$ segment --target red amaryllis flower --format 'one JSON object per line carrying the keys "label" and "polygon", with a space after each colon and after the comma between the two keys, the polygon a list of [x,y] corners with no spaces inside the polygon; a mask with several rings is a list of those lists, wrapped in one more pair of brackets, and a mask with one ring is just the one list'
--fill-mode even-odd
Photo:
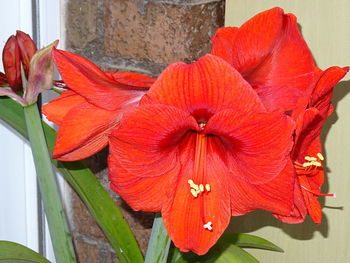
{"label": "red amaryllis flower", "polygon": [[333,112],[333,108],[331,104],[331,100],[333,88],[345,75],[348,72],[349,68],[332,67],[322,73],[306,105],[306,109],[296,112],[301,112],[297,118],[296,135],[295,139],[296,143],[292,153],[292,159],[295,165],[296,179],[294,193],[294,203],[293,208],[289,216],[274,215],[279,219],[288,223],[298,223],[303,222],[306,214],[310,216],[315,223],[320,224],[322,217],[321,207],[317,198],[322,195],[333,196],[333,194],[321,194],[320,189],[324,182],[324,169],[322,165],[324,158],[322,154],[322,149],[320,137],[322,127],[327,117]]}
{"label": "red amaryllis flower", "polygon": [[140,99],[148,89],[150,85],[154,82],[153,78],[140,74],[135,73],[115,72],[106,73],[90,61],[78,55],[60,50],[54,49],[53,54],[55,63],[64,81],[70,90],[63,92],[61,96],[51,102],[43,107],[43,112],[49,120],[59,125],[58,135],[53,154],[53,158],[65,161],[72,161],[86,158],[101,150],[108,144],[108,135],[111,130],[117,126],[124,110],[137,105]]}
{"label": "red amaryllis flower", "polygon": [[[347,70],[336,67],[329,68],[325,71],[320,70],[314,63],[313,58],[298,28],[295,16],[291,14],[285,14],[281,8],[274,8],[258,14],[238,28],[236,27],[220,28],[212,39],[213,45],[212,53],[224,59],[237,69],[253,87],[265,105],[269,110],[282,109],[288,112],[297,123],[295,139],[295,147],[291,156],[295,164],[296,182],[295,188],[294,207],[289,217],[277,216],[285,222],[296,223],[303,221],[307,213],[316,223],[320,223],[321,217],[321,211],[317,198],[320,193],[320,188],[323,183],[324,172],[321,166],[322,160],[320,137],[322,125],[327,116],[333,87],[344,75]],[[323,99],[324,103],[315,103]]]}
{"label": "red amaryllis flower", "polygon": [[290,211],[294,181],[292,164],[289,159],[294,125],[288,116],[280,112],[267,113],[259,98],[251,87],[236,70],[220,58],[208,54],[195,63],[188,65],[181,63],[172,64],[164,71],[141,101],[140,106],[132,109],[125,114],[119,127],[112,132],[110,140],[109,177],[111,188],[119,194],[134,210],[161,211],[166,228],[175,245],[183,251],[191,250],[198,254],[205,254],[227,227],[231,215],[241,215],[257,209],[263,209],[284,214]]}
{"label": "red amaryllis flower", "polygon": [[296,17],[292,14],[285,14],[281,8],[274,8],[258,14],[249,20],[240,27],[232,27],[220,28],[212,39],[212,54],[220,57],[227,61],[243,75],[244,79],[250,83],[269,110],[282,109],[287,111],[294,108],[299,98],[315,85],[317,68],[314,63],[313,58],[297,26]]}
{"label": "red amaryllis flower", "polygon": [[5,74],[1,73],[0,82],[0,86],[9,86],[15,92],[16,92],[22,89],[21,70],[21,64],[22,62],[27,79],[29,75],[29,69],[30,61],[32,57],[37,50],[36,46],[32,39],[31,39],[29,35],[21,31],[17,31],[16,36],[10,36],[5,45],[3,51],[2,57],[4,68]]}

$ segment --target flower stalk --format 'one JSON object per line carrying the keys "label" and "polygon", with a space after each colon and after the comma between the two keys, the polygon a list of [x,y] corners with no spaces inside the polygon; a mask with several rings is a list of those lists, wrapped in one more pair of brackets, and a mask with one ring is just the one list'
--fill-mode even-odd
{"label": "flower stalk", "polygon": [[154,262],[161,263],[166,263],[167,261],[170,245],[171,241],[165,228],[161,215],[157,212],[153,225],[150,239],[145,260],[145,263],[150,263]]}
{"label": "flower stalk", "polygon": [[25,119],[36,170],[38,180],[46,216],[47,218],[55,256],[57,262],[74,263],[76,260],[73,245],[66,218],[61,201],[58,187],[53,169],[51,163],[51,159],[47,148],[37,104],[35,103],[24,108]]}

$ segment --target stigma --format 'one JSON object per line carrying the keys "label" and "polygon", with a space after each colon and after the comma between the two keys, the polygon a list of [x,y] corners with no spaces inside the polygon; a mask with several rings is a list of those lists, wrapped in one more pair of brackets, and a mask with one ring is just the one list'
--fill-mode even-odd
{"label": "stigma", "polygon": [[325,196],[332,197],[336,198],[336,193],[328,194],[322,193],[319,191],[312,190],[302,185],[301,184],[301,188],[317,196]]}
{"label": "stigma", "polygon": [[213,227],[212,229],[212,223],[210,220],[209,222],[203,225],[204,230],[205,229],[209,229],[207,230],[212,231]]}

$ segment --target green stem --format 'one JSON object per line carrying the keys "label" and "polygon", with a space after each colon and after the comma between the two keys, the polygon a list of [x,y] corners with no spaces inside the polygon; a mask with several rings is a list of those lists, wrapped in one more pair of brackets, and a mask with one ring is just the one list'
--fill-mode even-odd
{"label": "green stem", "polygon": [[158,213],[154,221],[153,225],[150,239],[145,260],[145,263],[155,263],[153,262],[162,263],[166,263],[169,251],[169,249],[171,241],[164,226],[163,220],[162,219],[159,213]]}
{"label": "green stem", "polygon": [[58,262],[70,263],[76,262],[73,245],[66,218],[63,208],[55,175],[52,165],[41,123],[40,115],[38,109],[37,104],[33,104],[24,108],[26,124],[36,170],[40,190],[48,223],[56,260]]}

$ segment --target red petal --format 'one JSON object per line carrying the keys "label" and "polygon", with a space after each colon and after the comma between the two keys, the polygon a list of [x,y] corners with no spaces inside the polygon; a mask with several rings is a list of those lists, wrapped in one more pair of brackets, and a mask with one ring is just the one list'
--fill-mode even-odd
{"label": "red petal", "polygon": [[16,39],[15,36],[11,36],[7,41],[4,47],[2,56],[4,68],[5,73],[9,84],[12,90],[16,92],[22,89],[21,75],[21,71],[20,69],[21,65],[20,56],[20,50]]}
{"label": "red petal", "polygon": [[232,215],[235,216],[242,215],[255,210],[261,209],[284,215],[288,215],[291,209],[293,202],[293,188],[295,180],[294,168],[290,160],[280,174],[272,180],[263,184],[250,184],[243,180],[232,175],[229,178],[228,183],[230,186],[230,195]]}
{"label": "red petal", "polygon": [[119,122],[121,111],[107,111],[96,107],[86,102],[83,102],[70,110],[63,119],[59,128],[56,142],[53,154],[53,158],[65,161],[73,161],[83,159],[88,157],[99,151],[108,144],[108,136],[110,132]]}
{"label": "red petal", "polygon": [[224,148],[222,151],[231,175],[249,183],[257,184],[266,183],[278,175],[285,166],[288,160],[292,145],[292,135],[294,131],[294,124],[289,117],[281,113],[259,114],[252,112],[243,112],[232,110],[226,110],[218,113],[211,118],[207,124],[204,131],[209,134],[213,134],[221,137]]}
{"label": "red petal", "polygon": [[236,68],[240,73],[247,74],[253,70],[265,59],[270,55],[271,51],[278,40],[283,29],[283,10],[280,8],[273,8],[273,9],[262,12],[250,19],[239,28],[235,27],[219,28],[212,40],[212,51],[211,53],[224,59]]}
{"label": "red petal", "polygon": [[59,97],[51,101],[47,104],[42,107],[43,114],[47,117],[48,120],[53,122],[57,124],[57,125],[61,125],[63,119],[70,110],[76,106],[86,101],[83,97],[79,95],[72,91],[64,91]]}
{"label": "red petal", "polygon": [[[182,168],[175,184],[175,194],[173,199],[169,199],[166,205],[162,210],[162,216],[169,235],[176,246],[183,252],[192,251],[200,255],[204,254],[213,246],[229,224],[230,218],[230,201],[227,177],[227,171],[223,165],[221,160],[217,158],[216,153],[211,151],[210,147],[208,147],[208,153],[203,156],[205,166],[203,170],[199,172],[196,163],[196,155],[198,144],[197,137],[203,135],[193,133],[184,138],[181,146],[182,150],[181,158]],[[210,191],[205,190],[196,197],[191,194],[191,188],[187,180],[193,180],[195,184],[210,185]],[[203,226],[211,222],[211,231]],[[212,137],[207,138],[209,145]]]}
{"label": "red petal", "polygon": [[289,215],[285,216],[285,215],[274,214],[275,217],[283,222],[287,223],[292,224],[302,223],[304,220],[307,213],[307,209],[305,205],[304,199],[300,189],[299,181],[295,180],[294,192],[293,201],[293,205],[292,210],[291,210]]}
{"label": "red petal", "polygon": [[149,88],[154,83],[156,79],[152,77],[142,74],[130,72],[105,72],[106,75],[113,80],[120,83],[131,86]]}
{"label": "red petal", "polygon": [[288,14],[283,14],[283,10],[279,8],[274,8],[257,15],[244,24],[239,28],[224,28],[219,30],[217,34],[213,39],[213,49],[212,53],[223,58],[233,65],[256,90],[266,106],[269,110],[281,109],[288,110],[292,109],[295,105],[298,99],[313,82],[317,69],[314,64],[312,56],[298,29],[295,16]]}
{"label": "red petal", "polygon": [[75,54],[60,50],[54,49],[53,52],[55,63],[65,83],[74,91],[85,98],[89,102],[101,108],[108,110],[115,110],[128,105],[131,104],[137,103],[146,91],[143,89],[138,89],[113,81],[101,70],[95,65],[86,59]]}
{"label": "red petal", "polygon": [[36,44],[34,42],[29,35],[21,31],[17,30],[16,34],[16,38],[20,49],[22,64],[23,62],[23,66],[27,79],[29,75],[29,73],[30,61],[33,56],[37,50]]}
{"label": "red petal", "polygon": [[234,108],[238,111],[247,111],[251,110],[264,111],[264,107],[256,94],[246,81],[244,81],[240,74],[227,63],[219,58],[208,54],[192,64],[175,63],[166,68],[143,99],[141,104],[160,103],[175,106],[193,115],[198,119],[208,120],[214,113],[223,109]]}
{"label": "red petal", "polygon": [[322,213],[320,204],[318,200],[317,201],[318,196],[308,191],[303,189],[303,187],[307,189],[311,189],[312,191],[312,186],[310,185],[307,177],[305,176],[299,176],[298,179],[299,179],[299,183],[302,188],[301,190],[303,195],[305,204],[307,208],[308,212],[309,215],[316,224],[320,224],[322,219]]}
{"label": "red petal", "polygon": [[195,120],[188,114],[174,107],[162,105],[146,105],[148,106],[134,108],[127,112],[121,122],[119,128],[113,131],[110,140],[110,148],[111,154],[118,160],[120,166],[129,173],[139,177],[147,177],[160,176],[170,171],[176,166],[177,160],[176,144],[181,138],[186,131],[194,129],[198,126]]}
{"label": "red petal", "polygon": [[296,143],[293,152],[293,159],[301,163],[305,161],[304,156],[312,156],[316,157],[317,153],[320,153],[322,150],[320,139],[321,129],[322,131],[322,126],[325,120],[319,113],[318,109],[310,108],[305,111],[303,118],[303,121],[301,131],[296,138]]}
{"label": "red petal", "polygon": [[349,70],[349,68],[331,67],[324,71],[319,79],[313,92],[309,103],[310,107],[314,107],[317,108],[322,116],[327,117],[331,103],[332,95],[334,86],[342,79]]}
{"label": "red petal", "polygon": [[[131,207],[135,210],[152,211],[160,211],[164,203],[169,198],[171,198],[173,189],[173,181],[177,178],[179,171],[179,163],[176,163],[173,169],[159,176],[151,177],[140,177],[136,174],[131,173],[126,170],[119,164],[118,157],[115,156],[112,149],[112,153],[109,157],[109,163],[108,167],[109,171],[109,180],[111,183],[110,188],[121,196],[128,204]],[[111,147],[115,144],[111,143]]]}

